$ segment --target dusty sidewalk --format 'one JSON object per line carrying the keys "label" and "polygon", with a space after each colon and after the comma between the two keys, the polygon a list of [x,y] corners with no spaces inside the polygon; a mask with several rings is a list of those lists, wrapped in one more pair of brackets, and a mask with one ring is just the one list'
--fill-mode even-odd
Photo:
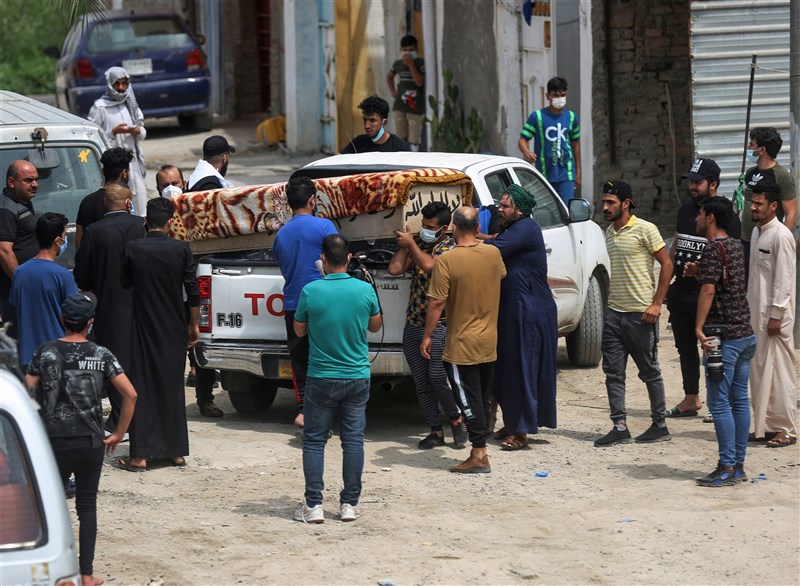
{"label": "dusty sidewalk", "polygon": [[[336,520],[342,453],[335,435],[327,450],[325,524],[313,526],[291,521],[291,513],[303,496],[301,441],[293,425],[292,393],[283,390],[270,411],[259,418],[235,415],[223,391],[217,400],[227,414],[219,421],[199,417],[191,388],[186,393],[192,454],[185,469],[166,467],[135,474],[105,466],[99,496],[99,534],[95,572],[110,584],[373,584],[384,578],[405,584],[797,584],[800,577],[800,467],[798,446],[769,450],[762,444],[749,449],[746,469],[751,478],[763,473],[767,479],[719,490],[697,487],[692,479],[710,472],[717,460],[713,427],[696,418],[669,421],[672,441],[649,445],[633,444],[604,449],[593,448],[591,441],[609,429],[602,370],[569,368],[562,342],[559,364],[559,429],[542,431],[528,451],[508,453],[490,445],[493,474],[467,478],[450,474],[445,469],[468,455],[449,446],[422,453],[415,448],[424,431],[412,393],[375,394],[369,404],[362,517],[347,525]],[[672,340],[662,321],[661,359],[670,403],[680,398],[680,371]],[[649,425],[646,393],[633,370],[628,370],[631,430],[641,432]]]}

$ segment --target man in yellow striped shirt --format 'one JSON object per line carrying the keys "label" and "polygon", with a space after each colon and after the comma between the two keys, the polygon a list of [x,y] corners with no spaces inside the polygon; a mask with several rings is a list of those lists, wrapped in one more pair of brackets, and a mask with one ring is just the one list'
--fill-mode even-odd
{"label": "man in yellow striped shirt", "polygon": [[[613,223],[606,229],[606,242],[611,265],[610,291],[602,338],[603,364],[612,419],[614,426],[608,434],[594,442],[595,447],[604,447],[632,441],[626,422],[625,395],[625,374],[628,357],[632,357],[638,368],[640,378],[646,385],[650,399],[652,424],[645,432],[634,439],[638,444],[671,440],[665,421],[666,409],[664,385],[657,356],[658,334],[658,321],[672,275],[673,266],[662,237],[655,225],[631,214],[631,209],[635,207],[630,186],[618,180],[604,183],[602,199],[604,218]],[[657,288],[655,284],[653,258],[661,265]]]}

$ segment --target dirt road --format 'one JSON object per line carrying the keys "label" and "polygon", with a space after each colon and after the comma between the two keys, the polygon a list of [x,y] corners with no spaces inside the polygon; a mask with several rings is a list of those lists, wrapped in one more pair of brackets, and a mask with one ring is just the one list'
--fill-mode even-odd
{"label": "dirt road", "polygon": [[[291,392],[281,392],[272,410],[260,418],[235,415],[224,391],[217,399],[227,416],[219,421],[200,417],[187,388],[191,453],[186,469],[164,467],[137,474],[105,466],[99,496],[99,534],[95,572],[111,584],[377,584],[380,579],[400,584],[797,584],[800,579],[800,446],[769,450],[762,444],[749,450],[745,469],[752,478],[764,474],[766,479],[729,488],[699,488],[693,478],[709,473],[717,462],[713,425],[703,424],[700,417],[668,422],[673,440],[652,445],[633,444],[603,449],[594,448],[591,441],[610,429],[602,370],[569,368],[562,340],[559,364],[559,428],[540,432],[529,451],[502,453],[495,442],[490,448],[492,474],[463,477],[447,473],[447,467],[464,459],[468,451],[442,447],[423,453],[415,448],[425,431],[412,393],[375,393],[369,404],[362,517],[347,525],[336,520],[342,453],[335,435],[326,452],[325,524],[308,526],[290,519],[303,495],[300,436],[294,428]],[[662,318],[661,358],[670,406],[681,397],[680,371],[671,336]],[[628,400],[631,430],[638,434],[649,425],[646,390],[630,368]]]}

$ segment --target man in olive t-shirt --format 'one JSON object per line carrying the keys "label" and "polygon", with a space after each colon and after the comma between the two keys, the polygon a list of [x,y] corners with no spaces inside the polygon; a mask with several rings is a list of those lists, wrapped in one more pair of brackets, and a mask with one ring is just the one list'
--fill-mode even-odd
{"label": "man in olive t-shirt", "polygon": [[420,350],[423,357],[429,360],[432,333],[445,307],[447,312],[448,332],[443,359],[458,404],[465,419],[472,448],[469,458],[461,464],[450,468],[454,473],[489,473],[491,469],[486,451],[486,441],[490,433],[488,426],[490,395],[497,343],[497,324],[500,296],[500,280],[506,276],[506,269],[498,248],[481,243],[477,238],[479,223],[477,210],[469,206],[457,209],[453,217],[456,247],[440,257],[433,270],[428,295],[428,307],[425,330]]}

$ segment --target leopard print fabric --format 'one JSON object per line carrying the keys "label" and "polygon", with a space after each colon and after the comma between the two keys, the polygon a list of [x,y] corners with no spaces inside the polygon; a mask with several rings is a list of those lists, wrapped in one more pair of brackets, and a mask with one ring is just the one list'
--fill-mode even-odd
{"label": "leopard print fabric", "polygon": [[[175,209],[172,225],[172,235],[177,239],[191,241],[219,238],[263,232],[271,235],[292,217],[285,193],[285,183],[279,184],[239,187],[183,194],[173,198]],[[450,169],[425,168],[381,173],[364,174],[314,180],[318,197],[317,216],[333,219],[376,212],[405,205],[408,200],[410,187],[417,184],[462,185],[462,205],[471,205],[473,186],[466,174]]]}

